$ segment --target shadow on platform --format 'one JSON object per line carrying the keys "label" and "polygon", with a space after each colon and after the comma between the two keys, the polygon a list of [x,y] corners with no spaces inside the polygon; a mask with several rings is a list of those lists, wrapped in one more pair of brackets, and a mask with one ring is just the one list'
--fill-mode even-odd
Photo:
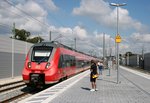
{"label": "shadow on platform", "polygon": [[89,90],[91,89],[86,87],[81,87],[82,89],[90,91]]}

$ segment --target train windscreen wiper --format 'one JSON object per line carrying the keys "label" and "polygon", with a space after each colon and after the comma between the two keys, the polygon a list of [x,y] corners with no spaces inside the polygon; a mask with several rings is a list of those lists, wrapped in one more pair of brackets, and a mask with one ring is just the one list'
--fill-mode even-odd
{"label": "train windscreen wiper", "polygon": [[44,61],[44,60],[48,58],[49,57],[45,57],[41,59],[38,63],[39,64]]}
{"label": "train windscreen wiper", "polygon": [[46,57],[44,57],[40,60],[39,60],[38,64],[39,64],[45,60],[46,59],[48,59],[50,54],[48,53],[44,56]]}

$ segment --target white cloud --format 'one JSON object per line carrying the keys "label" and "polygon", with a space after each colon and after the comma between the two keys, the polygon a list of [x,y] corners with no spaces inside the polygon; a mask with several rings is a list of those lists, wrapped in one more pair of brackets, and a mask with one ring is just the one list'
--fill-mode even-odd
{"label": "white cloud", "polygon": [[87,37],[87,31],[83,28],[79,26],[75,26],[77,27],[74,27],[73,32],[73,34],[77,37],[81,39],[83,39]]}
{"label": "white cloud", "polygon": [[52,0],[44,0],[44,1],[46,5],[48,9],[49,7],[49,10],[53,11],[57,11],[58,9],[58,8],[54,3]]}
{"label": "white cloud", "polygon": [[28,21],[26,22],[18,27],[20,28],[18,29],[23,29],[27,30],[31,32],[37,32],[35,33],[41,32],[42,28],[42,26],[40,25],[34,25],[37,24],[35,21]]}
{"label": "white cloud", "polygon": [[[81,41],[86,39],[88,35],[86,30],[83,28],[79,26],[75,26],[74,28],[65,27],[61,27],[57,28],[54,26],[52,26],[49,28],[52,32],[52,40],[58,37],[60,38],[57,39],[60,39],[66,42],[69,41],[70,43],[70,39],[72,43],[74,40],[74,38],[76,38]],[[59,36],[61,35],[62,37]]]}
{"label": "white cloud", "polygon": [[75,37],[79,39],[85,39],[87,36],[87,31],[83,28],[79,26],[75,26],[74,28],[65,27],[61,27],[57,28],[53,26],[51,28],[52,32],[56,33],[58,36],[60,34],[64,36],[65,37],[75,38]]}
{"label": "white cloud", "polygon": [[[91,51],[88,50],[94,51],[96,53],[103,53],[103,34],[101,33],[96,32],[96,31],[92,33],[92,37],[89,32],[83,27],[81,23],[78,23],[81,25],[78,25],[72,28],[68,27],[56,27],[52,25],[48,25],[47,23],[48,10],[47,12],[44,6],[49,7],[49,10],[55,11],[59,9],[54,3],[52,0],[38,0],[38,2],[35,0],[23,0],[23,3],[19,0],[14,0],[16,1],[15,5],[17,5],[14,7],[10,5],[3,1],[1,1],[0,6],[0,24],[10,25],[10,30],[11,32],[13,22],[17,23],[16,24],[16,28],[22,29],[26,29],[26,30],[31,32],[31,34],[40,34],[44,39],[48,40],[49,32],[51,29],[52,33],[52,39],[58,38],[61,33],[64,37],[62,38],[57,39],[69,46],[73,44],[74,44],[74,39],[76,36],[77,40],[77,49],[83,51],[87,53]],[[110,8],[109,3],[106,2],[102,0],[82,0],[81,2],[81,6],[78,8],[74,8],[73,13],[74,14],[76,15],[87,16],[95,20],[101,24],[107,26],[107,27],[116,28],[116,8],[112,9]],[[144,30],[143,27],[145,28],[142,23],[138,22],[140,21],[135,20],[129,16],[129,12],[125,9],[119,8],[119,18],[120,16],[119,26],[124,29],[133,28],[140,31]],[[143,34],[135,33],[131,35],[132,40],[135,41],[138,39],[141,43],[144,41],[148,43],[150,40],[150,34]],[[106,45],[106,49],[109,50],[109,42],[110,42],[113,49],[112,51],[114,52],[114,40],[113,38],[109,39],[111,35],[107,34],[105,36]],[[134,46],[132,44],[132,48],[130,48],[131,44],[127,43],[121,43],[120,46],[120,50],[122,51],[126,51],[132,49],[133,49]],[[19,8],[32,16],[28,16],[24,13],[18,10],[17,8]],[[135,47],[138,48],[140,47]]]}
{"label": "white cloud", "polygon": [[41,16],[43,17],[47,15],[47,13],[40,5],[33,1],[30,1],[30,0],[24,4],[20,4],[16,5],[16,7],[21,9],[22,10],[23,10],[30,15],[36,17],[40,17],[38,16],[42,17]]}
{"label": "white cloud", "polygon": [[0,11],[0,19],[1,19],[0,23],[9,25],[11,28],[13,23],[17,24],[16,25],[16,28],[21,29],[25,29],[33,34],[35,33],[38,34],[44,33],[48,31],[44,30],[48,28],[48,25],[46,23],[47,19],[46,18],[48,14],[47,13],[39,4],[33,1],[29,0],[23,3],[16,3],[16,5],[14,4],[16,6],[13,6],[9,4],[6,2],[2,2],[1,6],[0,7],[1,8]]}
{"label": "white cloud", "polygon": [[[97,22],[98,22],[102,25],[104,25],[111,28],[116,28],[117,13],[117,9],[116,8],[112,9],[110,8],[109,3],[103,0],[81,0],[81,2],[80,7],[76,8],[73,9],[73,14],[76,15],[87,16],[93,19]],[[129,14],[128,10],[124,9],[119,7],[119,25],[120,29],[130,29],[130,28],[134,29],[138,31],[142,31],[146,30],[146,26],[141,23],[138,21],[129,16]]]}
{"label": "white cloud", "polygon": [[149,43],[150,41],[150,34],[144,34],[138,33],[134,33],[130,36],[131,38],[134,42],[145,43]]}
{"label": "white cloud", "polygon": [[[110,8],[109,8],[107,3],[106,3],[102,0],[82,0],[80,5],[82,5],[78,8],[75,8],[73,9],[73,13],[77,15],[87,15],[92,16],[95,17],[93,16],[105,15],[110,12]],[[98,11],[100,12],[97,12]]]}
{"label": "white cloud", "polygon": [[[98,55],[101,55],[102,57],[102,33],[98,34],[98,33],[92,36],[91,36],[87,33],[86,29],[85,29],[80,26],[76,26],[72,28],[64,27],[57,28],[55,27],[50,28],[53,29],[52,32],[52,40],[54,40],[54,39],[62,43],[71,47],[75,48],[75,42],[74,38],[76,38],[76,46],[77,50],[82,51],[86,53],[89,53],[91,49],[92,53],[96,54],[95,53]],[[106,35],[106,39],[108,40],[109,36],[110,35]],[[62,36],[59,35],[61,34]]]}
{"label": "white cloud", "polygon": [[140,54],[142,53],[142,50],[143,48],[145,53],[150,51],[150,45],[149,47],[150,39],[150,34],[143,34],[136,32],[138,33],[134,33],[129,36],[130,37],[122,38],[122,42],[120,44],[120,51],[119,49],[120,53],[124,53],[128,51],[132,51],[130,52]]}
{"label": "white cloud", "polygon": [[67,36],[71,36],[72,34],[72,29],[68,27],[64,28],[66,27],[60,27],[59,29],[58,27],[58,32],[63,35]]}
{"label": "white cloud", "polygon": [[[89,39],[88,37],[88,33],[85,28],[81,27],[83,26],[78,26],[78,25],[72,28],[66,27],[56,27],[52,25],[48,26],[48,27],[41,23],[45,23],[47,22],[47,18],[48,12],[40,5],[34,1],[25,1],[22,3],[17,3],[20,1],[16,1],[15,7],[14,7],[10,5],[5,2],[1,2],[5,4],[0,4],[0,19],[1,19],[0,23],[6,24],[12,27],[13,22],[15,22],[16,26],[16,28],[20,29],[24,29],[30,32],[31,32],[32,36],[34,35],[32,34],[37,34],[36,36],[39,34],[41,36],[45,39],[48,40],[49,36],[49,32],[51,29],[52,33],[52,40],[56,38],[56,39],[61,41],[63,43],[67,43],[65,44],[69,46],[73,44],[74,44],[74,39],[76,36],[77,40],[77,49],[83,51],[87,52],[86,53],[90,50],[95,48],[92,47],[95,47],[96,49],[96,44],[91,42],[95,41],[95,37],[93,37],[93,41],[91,41],[91,36]],[[16,8],[19,8],[27,13],[32,16],[27,16],[26,14]],[[61,38],[59,38],[60,33],[61,34],[64,36]],[[11,27],[10,29],[12,29]],[[36,19],[38,20],[35,20]],[[39,21],[41,22],[38,22]],[[58,38],[60,39],[57,39]]]}

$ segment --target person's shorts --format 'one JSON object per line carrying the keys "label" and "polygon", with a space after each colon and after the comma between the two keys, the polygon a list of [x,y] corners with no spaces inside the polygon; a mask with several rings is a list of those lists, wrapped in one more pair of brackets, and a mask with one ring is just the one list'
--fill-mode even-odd
{"label": "person's shorts", "polygon": [[90,76],[90,82],[96,82],[96,78],[92,78],[92,73]]}

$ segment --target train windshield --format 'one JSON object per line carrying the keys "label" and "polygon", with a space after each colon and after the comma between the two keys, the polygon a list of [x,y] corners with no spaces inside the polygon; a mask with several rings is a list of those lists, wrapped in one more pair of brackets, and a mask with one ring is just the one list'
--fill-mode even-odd
{"label": "train windshield", "polygon": [[43,62],[47,62],[51,54],[53,47],[45,46],[37,46],[33,47],[32,55],[31,59],[32,58],[31,60],[34,62],[38,62],[39,63]]}

